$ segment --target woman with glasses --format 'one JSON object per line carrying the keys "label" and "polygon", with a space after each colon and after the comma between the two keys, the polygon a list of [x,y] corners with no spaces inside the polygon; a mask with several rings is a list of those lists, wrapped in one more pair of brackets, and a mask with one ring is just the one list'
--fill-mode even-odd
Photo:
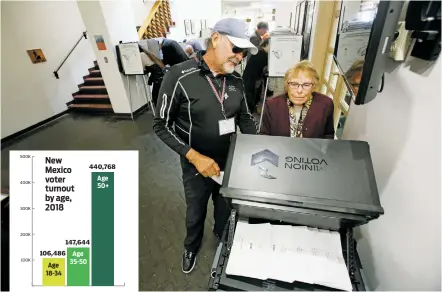
{"label": "woman with glasses", "polygon": [[[355,97],[358,95],[359,86],[361,81],[363,69],[365,61],[366,60],[356,60],[348,70],[345,74],[344,76],[348,81],[350,85]],[[347,95],[345,99],[346,103],[350,105],[351,95]]]}
{"label": "woman with glasses", "polygon": [[267,101],[263,114],[260,134],[276,136],[334,139],[334,121],[333,117],[334,107],[332,99],[324,95],[314,91],[318,85],[319,81],[319,76],[312,64],[307,61],[302,61],[295,66],[287,71],[284,78],[284,88],[286,93],[275,97]]}
{"label": "woman with glasses", "polygon": [[[361,80],[365,61],[362,59],[360,59],[355,61],[345,74],[344,76],[348,82],[354,94],[355,99],[357,97]],[[347,117],[342,112],[339,119],[338,126],[336,131],[336,135],[341,138],[343,130]],[[351,104],[352,95],[348,89],[344,99],[345,102],[349,107]]]}

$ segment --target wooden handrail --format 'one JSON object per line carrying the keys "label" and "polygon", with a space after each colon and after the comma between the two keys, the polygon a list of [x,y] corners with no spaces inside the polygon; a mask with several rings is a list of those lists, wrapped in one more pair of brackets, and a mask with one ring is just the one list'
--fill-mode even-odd
{"label": "wooden handrail", "polygon": [[138,36],[139,40],[143,39],[143,37],[147,29],[147,28],[151,22],[159,8],[163,0],[157,0],[154,4],[146,19],[141,26],[138,31]]}

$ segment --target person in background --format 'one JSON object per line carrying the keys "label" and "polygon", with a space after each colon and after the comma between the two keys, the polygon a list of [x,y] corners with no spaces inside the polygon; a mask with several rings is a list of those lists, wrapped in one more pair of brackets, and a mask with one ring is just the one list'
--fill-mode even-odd
{"label": "person in background", "polygon": [[150,73],[148,84],[150,86],[152,86],[152,100],[155,107],[158,99],[158,95],[163,78],[165,73],[164,70],[165,66],[162,61],[157,58],[154,53],[153,53],[139,45],[139,48],[142,62],[145,73],[146,74]]}
{"label": "person in background", "polygon": [[164,65],[168,65],[171,67],[175,65],[188,60],[188,56],[187,55],[183,49],[179,44],[179,43],[174,40],[169,39],[165,38],[161,38],[159,42],[160,49],[162,53],[162,61]]}
{"label": "person in background", "polygon": [[332,99],[324,95],[314,91],[319,82],[319,75],[311,63],[305,60],[299,63],[287,71],[284,78],[284,88],[286,93],[275,97],[267,101],[263,114],[260,134],[275,136],[314,138],[334,139],[334,118],[333,120],[334,107]]}
{"label": "person in background", "polygon": [[[359,59],[354,62],[344,75],[344,76],[350,85],[355,97],[358,95],[359,87],[361,81],[365,59]],[[337,135],[339,138],[342,134],[346,119],[345,113],[341,113],[338,124],[337,131]],[[347,90],[347,94],[344,98],[345,101],[350,107],[351,103],[352,96],[349,90]]]}
{"label": "person in background", "polygon": [[270,39],[265,39],[267,40],[262,41],[259,47],[259,52],[255,55],[251,56],[247,63],[243,74],[243,78],[246,95],[247,100],[250,111],[255,113],[258,102],[259,103],[261,96],[263,84],[265,84],[265,74],[264,69],[268,64],[268,53],[270,45]]}
{"label": "person in background", "polygon": [[256,29],[254,34],[250,37],[250,42],[256,46],[257,47],[259,46],[263,39],[262,37],[266,35],[268,31],[269,27],[268,23],[266,22],[259,22],[257,25],[257,29]]}
{"label": "person in background", "polygon": [[194,58],[196,57],[196,53],[194,51],[193,47],[190,45],[186,45],[185,50],[185,51],[189,58]]}
{"label": "person in background", "polygon": [[192,40],[187,40],[184,42],[188,45],[192,46],[194,52],[197,53],[198,53],[198,52],[203,50],[202,46],[199,42],[199,41],[195,39],[190,39]]}
{"label": "person in background", "polygon": [[238,126],[243,134],[257,134],[256,124],[248,108],[245,98],[242,79],[234,70],[235,66],[240,63],[248,52],[256,54],[258,50],[249,40],[246,34],[246,23],[238,19],[226,18],[219,21],[213,28],[211,36],[208,40],[207,51],[200,51],[195,59],[190,59],[171,68],[166,74],[161,87],[154,122],[154,131],[163,142],[180,155],[186,205],[186,225],[187,233],[184,243],[184,250],[181,263],[183,273],[190,273],[195,265],[197,252],[201,246],[208,201],[212,195],[215,223],[213,231],[217,238],[221,237],[231,210],[223,197],[219,194],[220,186],[211,177],[220,175],[226,164],[231,138]]}
{"label": "person in background", "polygon": [[[148,67],[154,65],[155,63],[148,55],[150,52],[139,45],[139,48],[142,65],[144,70]],[[162,64],[161,60],[160,63]]]}
{"label": "person in background", "polygon": [[[355,96],[356,97],[358,93],[359,87],[361,81],[363,69],[365,61],[364,59],[355,61],[345,74],[344,76],[350,84],[351,87]],[[350,104],[351,96],[350,97],[346,97],[345,100],[348,104]]]}

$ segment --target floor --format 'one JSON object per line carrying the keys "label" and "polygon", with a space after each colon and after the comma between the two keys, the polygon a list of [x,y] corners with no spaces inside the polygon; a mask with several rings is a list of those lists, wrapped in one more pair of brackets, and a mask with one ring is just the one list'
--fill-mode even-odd
{"label": "floor", "polygon": [[[180,262],[185,232],[184,224],[185,212],[185,204],[178,156],[163,144],[154,134],[152,128],[152,114],[147,111],[133,120],[117,120],[111,117],[103,117],[75,115],[66,115],[40,130],[1,150],[1,187],[6,190],[9,186],[9,150],[107,150],[130,149],[139,150],[140,164],[139,173],[140,177],[139,194],[140,199],[139,248],[139,290],[206,290],[213,258],[215,253],[216,241],[211,232],[213,221],[210,215],[206,220],[205,235],[202,250],[198,256],[195,270],[187,276],[181,272]],[[212,214],[212,206],[209,206],[208,214]]]}

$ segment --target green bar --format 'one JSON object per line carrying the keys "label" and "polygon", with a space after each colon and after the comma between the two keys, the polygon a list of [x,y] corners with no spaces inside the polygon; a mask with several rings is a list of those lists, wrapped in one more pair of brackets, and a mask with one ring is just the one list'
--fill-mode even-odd
{"label": "green bar", "polygon": [[114,286],[114,172],[92,172],[92,240],[91,244],[92,250],[92,275],[92,286]]}
{"label": "green bar", "polygon": [[90,286],[90,249],[87,247],[81,247],[79,248],[67,248],[67,261],[68,259],[67,268],[67,286]]}

